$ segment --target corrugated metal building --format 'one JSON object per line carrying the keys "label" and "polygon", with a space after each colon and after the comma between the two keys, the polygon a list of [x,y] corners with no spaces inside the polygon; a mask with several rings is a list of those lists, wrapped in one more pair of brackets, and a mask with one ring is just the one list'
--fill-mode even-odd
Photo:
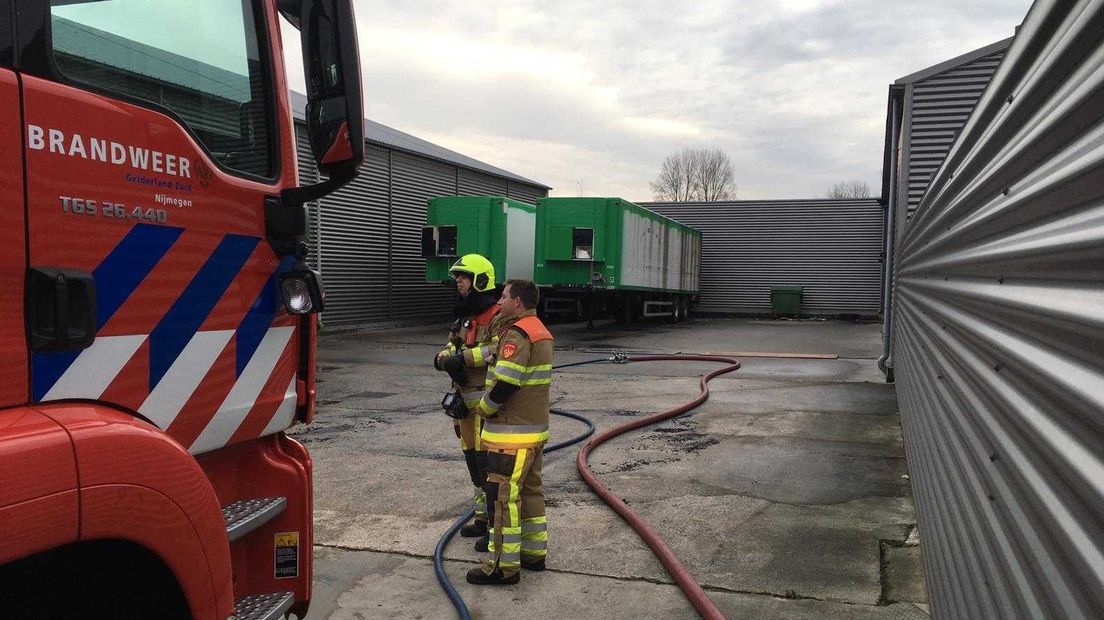
{"label": "corrugated metal building", "polygon": [[885,320],[883,334],[885,346],[879,364],[889,380],[893,379],[893,362],[891,354],[893,290],[892,285],[893,266],[898,249],[895,239],[900,239],[936,171],[973,110],[1011,42],[1009,38],[962,55],[901,78],[890,86],[883,167],[882,197],[886,206],[886,229],[885,252],[887,257],[883,274],[883,303]]}
{"label": "corrugated metal building", "polygon": [[946,618],[1104,618],[1104,224],[1104,3],[1086,2],[1035,3],[973,113],[932,182],[902,240],[896,277],[894,354],[904,436],[917,506],[933,617]]}
{"label": "corrugated metal building", "polygon": [[[548,193],[549,187],[380,124],[365,119],[365,160],[358,178],[340,190],[309,206],[311,263],[322,272],[327,292],[326,309],[322,318],[326,328],[425,321],[447,316],[455,294],[443,286],[425,282],[424,262],[421,256],[421,228],[425,224],[427,199],[445,195],[499,195],[534,204]],[[301,183],[317,182],[318,176],[303,125],[305,97],[297,93],[290,93],[298,134]]]}
{"label": "corrugated metal building", "polygon": [[[916,209],[933,175],[943,161],[951,145],[972,111],[1012,40],[1008,38],[901,78],[890,87],[891,106],[899,106],[902,121],[900,125],[901,149],[897,161],[888,161],[894,154],[887,148],[887,165],[896,165],[903,173],[897,176],[896,195],[908,198],[899,204],[907,217],[900,219],[902,226]],[[890,178],[883,173],[883,196],[888,196]]]}
{"label": "corrugated metal building", "polygon": [[877,199],[839,200],[813,199],[807,200],[736,201],[705,203],[639,203],[645,207],[702,231],[701,290],[698,312],[762,314],[771,312],[770,291],[772,286],[804,286],[803,314],[877,316],[881,308],[881,285],[884,212]]}

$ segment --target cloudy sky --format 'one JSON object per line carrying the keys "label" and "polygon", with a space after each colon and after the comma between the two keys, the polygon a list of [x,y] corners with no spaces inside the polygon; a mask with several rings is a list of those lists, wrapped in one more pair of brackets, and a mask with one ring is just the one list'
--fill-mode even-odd
{"label": "cloudy sky", "polygon": [[[720,148],[732,158],[740,199],[820,197],[834,181],[857,179],[879,188],[888,85],[896,79],[1012,35],[1030,8],[1030,0],[833,1],[827,0],[571,1],[390,2],[383,0],[356,0],[366,117],[553,187],[552,195],[608,195],[643,201],[653,198],[648,186],[666,155],[685,146]],[[292,69],[292,87],[302,91],[301,69]],[[288,45],[289,55],[298,56],[298,46]]]}

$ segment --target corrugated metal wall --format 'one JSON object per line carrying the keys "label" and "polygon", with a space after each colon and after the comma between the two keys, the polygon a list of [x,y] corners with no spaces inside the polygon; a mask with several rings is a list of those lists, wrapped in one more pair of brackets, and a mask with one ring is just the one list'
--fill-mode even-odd
{"label": "corrugated metal wall", "polygon": [[900,250],[899,241],[930,182],[971,113],[1011,42],[1010,37],[902,78],[890,86],[882,187],[883,199],[887,203],[885,251],[887,258],[884,268],[883,283],[883,351],[877,363],[889,381],[893,380],[892,340],[894,295],[893,286],[894,262]]}
{"label": "corrugated metal wall", "polygon": [[327,326],[363,322],[383,321],[388,319],[388,255],[387,150],[366,147],[365,160],[358,177],[344,187],[321,200],[321,208],[317,210],[320,224],[320,266],[327,292],[326,308],[322,319]]}
{"label": "corrugated metal wall", "polygon": [[478,172],[465,169],[457,169],[458,177],[458,195],[467,195],[478,196],[482,195],[499,196],[507,196],[508,190],[508,180]]}
{"label": "corrugated metal wall", "polygon": [[1104,2],[1059,3],[1036,1],[990,85],[932,183],[903,240],[898,266],[894,348],[899,400],[912,485],[917,505],[933,617],[943,618],[1104,618],[1104,38]]}
{"label": "corrugated metal wall", "polygon": [[507,197],[523,202],[535,205],[540,198],[547,197],[548,193],[545,189],[538,187],[517,182],[509,179]]}
{"label": "corrugated metal wall", "polygon": [[912,216],[928,186],[932,176],[942,162],[955,138],[969,116],[1005,52],[1000,51],[916,82],[906,92],[906,121],[908,128],[908,174],[901,176],[906,185],[900,195],[907,195],[907,217]]}
{"label": "corrugated metal wall", "polygon": [[421,230],[426,221],[427,201],[432,197],[456,194],[456,168],[448,165],[402,153],[392,153],[392,214],[393,220],[391,266],[391,295],[394,313],[399,313],[405,318],[438,316],[450,308],[455,294],[438,283],[430,284],[425,281],[425,263],[421,256]]}
{"label": "corrugated metal wall", "polygon": [[769,314],[771,286],[804,286],[802,313],[824,315],[878,315],[881,305],[881,256],[883,240],[883,210],[877,199],[841,200],[820,199],[785,201],[743,201],[708,203],[639,203],[645,207],[702,231],[700,312]]}
{"label": "corrugated metal wall", "polygon": [[[366,157],[357,180],[319,201],[321,205],[308,205],[308,243],[311,249],[310,263],[321,270],[327,291],[326,309],[322,318],[326,328],[382,323],[430,320],[449,314],[454,294],[439,284],[426,282],[420,244],[421,229],[425,222],[427,199],[443,195],[506,195],[535,204],[537,197],[545,197],[547,190],[410,153],[369,143],[364,151]],[[297,121],[299,172],[304,184],[318,179],[303,124]]]}

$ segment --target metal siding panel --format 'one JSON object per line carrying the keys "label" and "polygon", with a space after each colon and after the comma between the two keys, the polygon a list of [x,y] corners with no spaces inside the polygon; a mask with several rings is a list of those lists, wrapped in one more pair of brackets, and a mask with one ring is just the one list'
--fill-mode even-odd
{"label": "metal siding panel", "polygon": [[506,179],[460,168],[459,173],[458,194],[474,196],[506,196],[508,190]]}
{"label": "metal siding panel", "polygon": [[916,82],[913,86],[910,126],[908,171],[905,178],[907,199],[907,218],[911,217],[924,194],[932,175],[942,162],[957,134],[966,121],[1004,55],[1001,51],[961,66]]}
{"label": "metal siding panel", "polygon": [[655,222],[625,208],[622,215],[622,230],[625,241],[622,245],[621,265],[622,265],[621,277],[619,285],[662,288],[661,283],[657,278],[658,272],[657,267],[662,263],[657,254],[662,245],[656,241],[655,230],[659,228]]}
{"label": "metal siding panel", "polygon": [[[366,157],[358,178],[345,187],[315,203],[308,203],[308,262],[322,273],[327,292],[326,309],[322,317],[325,327],[338,327],[394,321],[434,319],[447,314],[452,306],[453,293],[442,285],[426,283],[420,244],[421,229],[426,220],[426,204],[429,197],[456,194],[458,180],[461,193],[477,195],[506,195],[509,191],[522,194],[521,201],[535,204],[534,196],[547,194],[546,190],[512,181],[492,176],[447,165],[437,161],[366,144]],[[302,185],[316,182],[319,178],[302,121],[296,121],[298,168]],[[390,170],[389,157],[393,162],[395,170]]]}
{"label": "metal siding panel", "polygon": [[387,150],[366,146],[365,159],[358,177],[344,187],[322,199],[320,212],[323,277],[327,292],[326,309],[322,317],[326,326],[341,326],[388,320],[388,225],[389,217],[387,199]]}
{"label": "metal siding panel", "polygon": [[794,201],[745,201],[710,203],[644,203],[640,205],[701,231],[700,292],[699,311],[726,313],[770,313],[770,287],[782,285],[804,286],[805,290],[802,308],[804,313],[829,315],[840,314],[876,315],[881,308],[881,258],[884,222],[883,209],[876,199],[842,200],[823,200]]}
{"label": "metal siding panel", "polygon": [[514,181],[508,181],[508,197],[526,203],[535,205],[539,199],[547,197],[548,193],[547,189],[521,183]]}
{"label": "metal siding panel", "polygon": [[532,280],[534,269],[536,222],[536,212],[512,206],[506,210],[507,226],[506,271],[505,278],[499,277],[498,280],[519,278]]}
{"label": "metal siding panel", "polygon": [[393,310],[391,319],[396,320],[427,319],[443,316],[449,313],[455,293],[439,283],[425,282],[425,262],[421,255],[421,231],[426,221],[428,200],[433,197],[455,194],[456,168],[434,161],[396,152],[392,156],[392,271],[391,293]]}
{"label": "metal siding panel", "polygon": [[[358,177],[348,185],[314,203],[308,203],[308,243],[311,253],[308,263],[321,271],[327,292],[326,309],[322,316],[324,324],[330,327],[385,320],[387,316],[387,184],[386,151],[366,146],[365,159]],[[301,184],[316,182],[319,178],[303,123],[297,122],[297,147]]]}
{"label": "metal siding panel", "polygon": [[1104,618],[1104,350],[1104,104],[1104,44],[1099,36],[1104,7],[1100,2],[1036,4],[920,204],[903,240],[897,265],[893,349],[903,429],[924,548],[925,569],[934,618]]}

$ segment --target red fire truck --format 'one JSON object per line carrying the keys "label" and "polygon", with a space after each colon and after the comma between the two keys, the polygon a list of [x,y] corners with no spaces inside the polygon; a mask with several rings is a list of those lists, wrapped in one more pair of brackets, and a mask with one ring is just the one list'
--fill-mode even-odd
{"label": "red fire truck", "polygon": [[[8,617],[269,618],[305,614],[311,597],[312,463],[307,451],[283,431],[311,420],[314,406],[315,313],[322,307],[321,285],[306,261],[304,204],[350,181],[363,157],[361,85],[351,0],[0,0],[0,307],[14,311],[0,325],[0,613]],[[324,183],[298,187],[295,131],[289,107],[280,26],[281,16],[299,30],[308,92],[307,134]]]}

